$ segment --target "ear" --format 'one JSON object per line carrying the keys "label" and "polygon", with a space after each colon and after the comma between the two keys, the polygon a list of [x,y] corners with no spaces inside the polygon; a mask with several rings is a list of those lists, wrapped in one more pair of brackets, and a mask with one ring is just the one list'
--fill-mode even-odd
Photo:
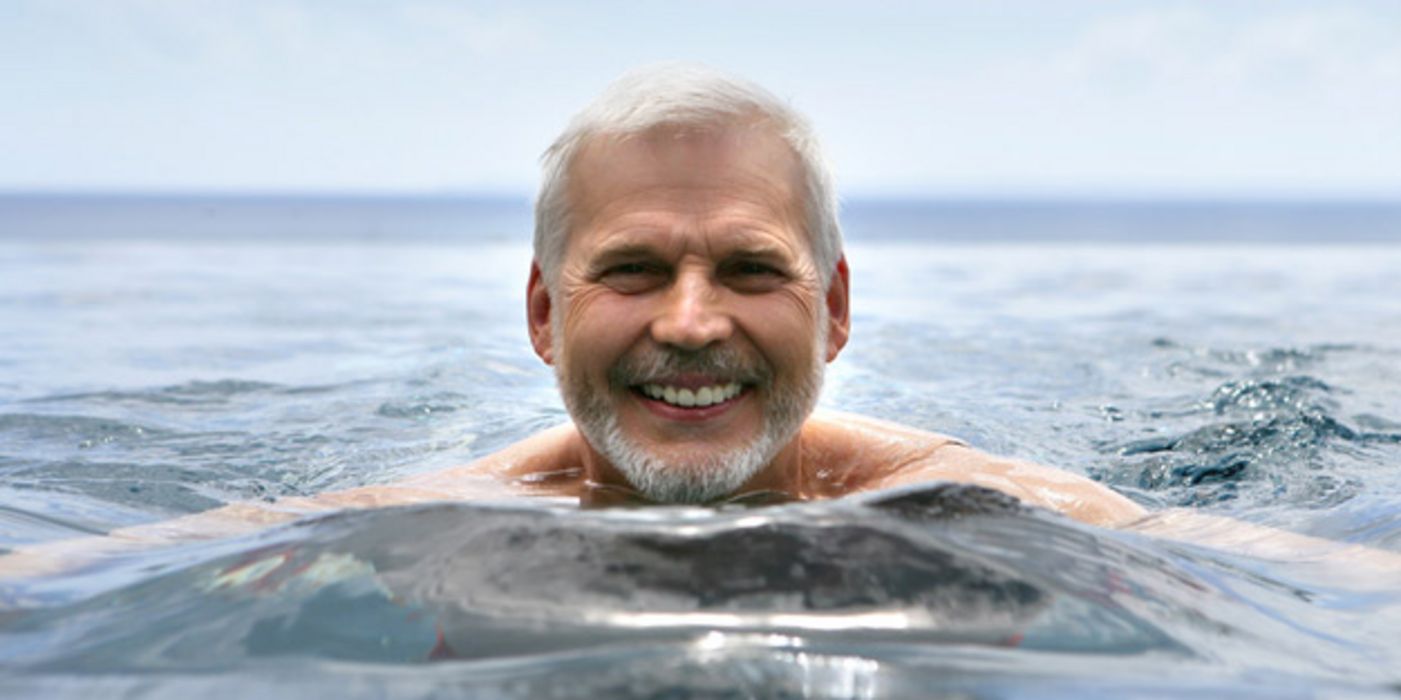
{"label": "ear", "polygon": [[830,282],[825,301],[827,306],[829,326],[827,340],[826,359],[829,363],[834,360],[847,343],[850,332],[849,286],[849,270],[844,254],[838,261]]}
{"label": "ear", "polygon": [[548,287],[543,278],[543,274],[537,262],[532,261],[531,269],[527,288],[527,316],[530,339],[536,353],[547,365],[553,365],[553,329],[551,321],[552,301]]}

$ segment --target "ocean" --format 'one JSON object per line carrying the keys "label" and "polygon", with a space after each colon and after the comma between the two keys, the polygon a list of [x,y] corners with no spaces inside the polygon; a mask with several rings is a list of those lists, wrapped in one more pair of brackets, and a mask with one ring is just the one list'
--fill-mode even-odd
{"label": "ocean", "polygon": [[[1401,590],[1344,564],[1278,561],[1080,525],[971,490],[935,486],[823,502],[744,508],[581,509],[555,500],[449,503],[337,514],[240,536],[128,553],[64,575],[0,582],[0,697],[109,697],[762,697],[1395,697],[1401,693]],[[565,419],[551,372],[532,355],[524,329],[524,286],[530,259],[528,203],[511,198],[61,195],[0,196],[0,549],[90,535],[215,507],[382,483],[467,462]],[[1401,204],[1352,202],[912,201],[849,201],[843,216],[852,275],[853,339],[829,370],[822,404],[958,436],[981,449],[1090,475],[1151,509],[1184,508],[1401,554]]]}

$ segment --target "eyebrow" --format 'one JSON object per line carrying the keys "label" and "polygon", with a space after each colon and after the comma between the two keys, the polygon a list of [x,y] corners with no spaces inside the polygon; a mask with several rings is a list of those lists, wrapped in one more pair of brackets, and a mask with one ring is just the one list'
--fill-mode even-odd
{"label": "eyebrow", "polygon": [[764,244],[749,246],[738,246],[723,257],[726,259],[741,258],[788,261],[790,257],[785,250],[780,247]]}
{"label": "eyebrow", "polygon": [[[659,230],[643,227],[622,231],[610,236],[598,245],[588,260],[589,268],[595,270],[623,261],[629,260],[666,258],[672,242],[670,238]],[[726,260],[738,258],[763,260],[773,262],[790,262],[792,258],[791,251],[769,240],[764,231],[737,227],[715,241],[724,252],[719,259]]]}
{"label": "eyebrow", "polygon": [[619,244],[603,244],[590,258],[591,265],[596,266],[623,259],[631,259],[653,257],[658,257],[658,250],[656,246],[638,242],[627,242]]}
{"label": "eyebrow", "polygon": [[[622,261],[662,258],[666,256],[659,251],[658,246],[645,243],[633,241],[611,245],[605,244],[598,249],[589,261],[589,270],[599,271]],[[787,263],[790,257],[783,248],[765,243],[740,244],[720,256],[719,262],[738,259],[757,260],[773,263]]]}

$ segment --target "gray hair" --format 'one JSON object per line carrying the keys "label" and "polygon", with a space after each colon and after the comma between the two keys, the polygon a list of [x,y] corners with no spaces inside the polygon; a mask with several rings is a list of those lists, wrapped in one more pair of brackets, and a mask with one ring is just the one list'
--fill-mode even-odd
{"label": "gray hair", "polygon": [[828,286],[842,250],[836,198],[832,178],[816,137],[806,119],[774,95],[758,85],[696,64],[667,63],[635,69],[616,80],[592,103],[578,113],[542,157],[543,180],[535,205],[534,253],[548,287],[554,289],[571,225],[567,189],[571,166],[582,145],[596,135],[624,136],[642,133],[661,126],[713,127],[756,118],[770,123],[791,148],[804,175],[804,209],[811,250],[824,288]]}

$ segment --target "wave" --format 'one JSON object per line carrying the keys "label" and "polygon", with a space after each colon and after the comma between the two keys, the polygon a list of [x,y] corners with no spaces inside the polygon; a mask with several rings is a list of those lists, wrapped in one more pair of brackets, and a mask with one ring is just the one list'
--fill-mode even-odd
{"label": "wave", "polygon": [[[992,676],[1019,683],[1047,675],[1046,659],[1078,672],[1077,685],[1095,668],[1159,683],[1164,660],[1202,670],[1197,681],[1306,675],[1318,683],[1393,683],[1396,664],[1377,661],[1394,650],[1359,648],[1339,632],[1389,628],[1397,622],[1355,601],[1319,618],[1296,586],[1240,571],[1238,563],[1164,548],[1137,536],[1086,527],[977,487],[937,483],[825,502],[729,509],[669,508],[591,510],[531,503],[449,504],[342,513],[245,538],[149,553],[57,579],[0,587],[9,609],[0,615],[0,655],[28,674],[216,673],[286,662],[479,669],[472,677],[495,688],[537,689],[541,678],[579,673],[578,698],[615,683],[640,687],[699,687],[693,673],[762,672],[779,682],[874,683],[885,698],[899,679],[929,679],[936,668],[977,685]],[[607,660],[610,673],[579,667]]]}
{"label": "wave", "polygon": [[[1365,489],[1362,477],[1333,467],[1337,454],[1375,446],[1401,445],[1401,432],[1354,427],[1339,417],[1339,407],[1332,397],[1340,390],[1309,374],[1293,374],[1285,376],[1231,379],[1216,386],[1209,394],[1184,406],[1176,417],[1211,416],[1207,423],[1179,433],[1129,441],[1113,447],[1114,454],[1127,460],[1091,471],[1092,475],[1109,483],[1150,491],[1179,506],[1209,505],[1241,497],[1245,491],[1254,491],[1252,503],[1288,501],[1311,508],[1329,508],[1356,496]],[[1309,353],[1275,351],[1262,354],[1270,365],[1298,366]],[[1154,410],[1149,417],[1159,420],[1171,412]],[[1390,426],[1384,421],[1371,420],[1370,426]]]}

